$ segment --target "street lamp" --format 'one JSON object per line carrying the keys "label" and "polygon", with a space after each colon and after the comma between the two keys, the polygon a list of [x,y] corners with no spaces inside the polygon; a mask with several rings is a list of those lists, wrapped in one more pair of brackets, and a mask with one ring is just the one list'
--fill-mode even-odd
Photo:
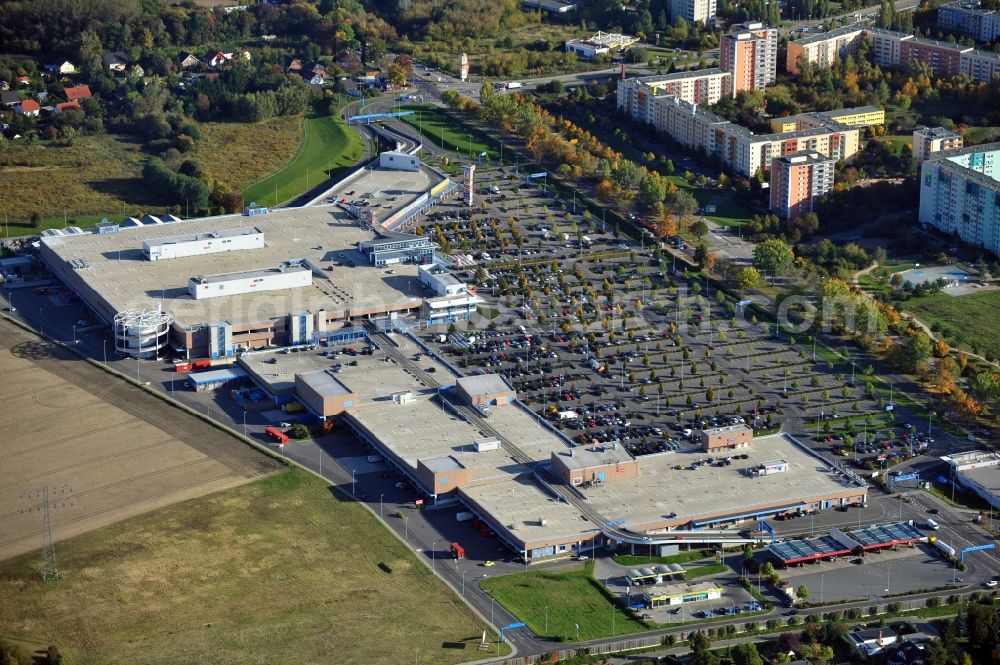
{"label": "street lamp", "polygon": [[380,506],[380,519],[383,519],[383,499],[384,493],[381,493],[379,498]]}
{"label": "street lamp", "polygon": [[13,291],[9,289],[8,293],[8,297],[9,309],[11,313],[15,313],[17,311],[14,305],[13,300]]}
{"label": "street lamp", "polygon": [[432,570],[436,570],[436,546],[439,541],[435,540],[432,544]]}
{"label": "street lamp", "polygon": [[247,413],[245,409],[243,412],[243,423],[244,437],[248,439],[247,432],[247,426],[246,417]]}
{"label": "street lamp", "polygon": [[353,469],[351,470],[352,476],[352,497],[355,496],[356,471],[357,470]]}

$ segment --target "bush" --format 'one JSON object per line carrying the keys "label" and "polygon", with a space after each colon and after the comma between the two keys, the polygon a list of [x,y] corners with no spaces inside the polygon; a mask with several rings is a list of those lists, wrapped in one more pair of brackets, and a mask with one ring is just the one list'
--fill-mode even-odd
{"label": "bush", "polygon": [[941,605],[941,599],[938,597],[931,597],[926,600],[926,607],[933,608],[937,607]]}
{"label": "bush", "polygon": [[308,428],[304,425],[300,423],[295,423],[288,432],[290,436],[295,439],[305,439],[310,437],[310,432]]}

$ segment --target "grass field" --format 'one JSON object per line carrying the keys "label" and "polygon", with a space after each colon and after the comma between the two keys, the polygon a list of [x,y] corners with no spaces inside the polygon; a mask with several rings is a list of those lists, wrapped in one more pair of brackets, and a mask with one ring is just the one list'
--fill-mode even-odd
{"label": "grass field", "polygon": [[364,156],[364,144],[359,134],[349,128],[334,110],[331,115],[313,115],[305,119],[303,141],[293,160],[279,171],[248,186],[243,193],[246,202],[256,201],[258,204],[272,206],[285,202],[315,187],[328,178],[335,178],[339,172],[356,164]]}
{"label": "grass field", "polygon": [[880,140],[888,142],[892,144],[894,152],[898,153],[904,145],[909,145],[912,147],[913,138],[911,134],[904,134],[902,135],[889,135],[880,137]]}
{"label": "grass field", "polygon": [[968,127],[965,137],[965,145],[975,145],[983,143],[994,142],[1000,139],[1000,127],[992,126],[986,127]]}
{"label": "grass field", "polygon": [[273,118],[257,123],[204,123],[200,125],[202,138],[187,156],[195,159],[210,181],[221,181],[234,191],[240,191],[261,178],[280,169],[294,157],[302,140],[304,123],[302,116],[287,116]]}
{"label": "grass field", "polygon": [[686,569],[685,577],[689,580],[695,579],[701,577],[723,573],[729,570],[728,564],[710,564],[709,565],[697,566]]}
{"label": "grass field", "polygon": [[477,155],[485,151],[491,160],[499,160],[499,152],[494,149],[492,142],[486,143],[483,137],[464,131],[456,129],[456,123],[449,118],[442,109],[431,104],[407,104],[400,107],[404,111],[409,110],[417,113],[412,116],[406,116],[402,118],[406,123],[416,128],[425,136],[433,140],[435,144],[444,148],[468,156],[471,148],[472,154]]}
{"label": "grass field", "polygon": [[910,299],[901,304],[901,309],[914,315],[929,326],[941,330],[945,339],[951,345],[994,357],[1000,357],[1000,337],[996,331],[996,322],[1000,320],[1000,291],[995,290],[982,293],[953,297],[942,293]]}
{"label": "grass field", "polygon": [[16,234],[13,222],[26,223],[32,213],[37,212],[44,218],[58,218],[58,226],[62,226],[64,210],[68,217],[98,213],[122,215],[124,211],[133,214],[155,202],[144,197],[139,176],[145,157],[138,145],[121,136],[106,134],[77,138],[71,146],[61,147],[45,142],[5,142],[0,154],[0,215],[6,215],[11,223],[11,236],[26,232],[19,225]]}
{"label": "grass field", "polygon": [[[139,144],[124,136],[106,134],[76,138],[72,146],[62,147],[41,141],[30,144],[23,142],[7,142],[0,154],[0,215],[7,214],[9,236],[37,232],[27,224],[31,213],[38,212],[43,218],[42,228],[62,228],[65,220],[82,227],[91,227],[105,217],[115,220],[131,215],[166,212],[161,202],[146,196],[141,177],[142,166],[147,157]],[[195,160],[204,171],[209,181],[219,180],[236,191],[289,163],[302,141],[302,117],[281,117],[257,123],[201,123],[202,140],[182,158]]]}
{"label": "grass field", "polygon": [[693,550],[670,556],[649,556],[627,555],[614,555],[614,562],[623,566],[641,566],[651,564],[668,564],[675,563],[682,564],[707,558],[713,556],[712,550]]}
{"label": "grass field", "polygon": [[875,275],[883,270],[887,270],[890,274],[911,269],[917,265],[913,262],[888,262],[875,270],[860,276],[858,279],[858,283],[861,288],[882,300],[886,299],[891,294],[892,289],[888,283],[888,279],[880,280]]}
{"label": "grass field", "polygon": [[97,663],[357,663],[398,663],[445,664],[481,658],[477,645],[486,626],[402,544],[377,524],[376,519],[356,503],[338,498],[321,480],[296,469],[240,487],[166,508],[62,542],[58,549],[62,579],[57,583],[42,583],[34,572],[35,556],[0,562],[0,635],[39,644],[57,644],[73,665]]}
{"label": "grass field", "polygon": [[576,639],[575,623],[579,625],[579,639],[584,640],[643,631],[649,628],[622,608],[613,605],[601,586],[592,576],[593,562],[589,562],[579,570],[563,572],[548,572],[540,571],[513,574],[487,580],[482,585],[494,598],[528,626],[536,635]]}

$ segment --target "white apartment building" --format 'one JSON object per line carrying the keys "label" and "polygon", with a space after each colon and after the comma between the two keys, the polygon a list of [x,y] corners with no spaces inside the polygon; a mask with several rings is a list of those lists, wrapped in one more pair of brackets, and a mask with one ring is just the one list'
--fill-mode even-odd
{"label": "white apartment building", "polygon": [[714,68],[661,75],[627,79],[619,83],[617,90],[618,108],[623,110],[634,120],[641,122],[650,122],[655,114],[655,97],[671,95],[689,103],[700,104],[714,104],[724,97],[732,96],[732,78],[730,73]]}
{"label": "white apartment building", "polygon": [[979,246],[995,254],[1000,254],[1000,143],[992,143],[939,153],[925,160],[921,167],[919,220],[922,224],[936,228],[945,233],[957,235],[963,242]]}
{"label": "white apartment building", "polygon": [[672,20],[682,16],[692,27],[695,23],[700,22],[705,25],[710,25],[714,22],[717,12],[717,0],[670,0],[669,8],[671,21]]}

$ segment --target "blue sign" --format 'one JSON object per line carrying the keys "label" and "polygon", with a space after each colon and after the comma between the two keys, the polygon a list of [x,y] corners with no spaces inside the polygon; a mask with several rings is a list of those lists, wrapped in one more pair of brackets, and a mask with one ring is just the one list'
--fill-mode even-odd
{"label": "blue sign", "polygon": [[502,628],[505,630],[520,628],[525,627],[525,623],[521,622],[516,622],[508,625]]}
{"label": "blue sign", "polygon": [[991,550],[995,548],[995,544],[991,543],[976,546],[972,546],[962,549],[960,553],[960,559],[964,564],[964,558],[967,553],[975,552],[976,551]]}
{"label": "blue sign", "polygon": [[618,521],[610,522],[606,523],[606,526],[611,527],[615,527],[622,526],[625,524],[625,520],[620,520]]}
{"label": "blue sign", "polygon": [[526,177],[530,178],[544,178],[547,176],[546,172],[537,172],[539,173],[533,173]]}

